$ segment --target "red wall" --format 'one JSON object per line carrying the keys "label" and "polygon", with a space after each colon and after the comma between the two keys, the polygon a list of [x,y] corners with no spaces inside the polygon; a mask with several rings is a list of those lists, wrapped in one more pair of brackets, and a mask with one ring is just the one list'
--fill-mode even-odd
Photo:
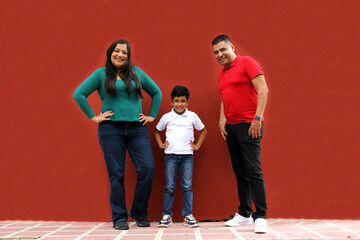
{"label": "red wall", "polygon": [[[0,148],[0,220],[27,219],[97,221],[110,221],[109,186],[104,162],[97,138],[97,127],[85,117],[72,98],[73,91],[95,69],[104,65],[106,48],[114,39],[127,38],[132,45],[134,63],[146,71],[161,88],[164,96],[158,116],[170,110],[170,91],[175,84],[185,84],[191,92],[189,108],[200,116],[209,131],[202,149],[195,153],[194,178],[194,215],[200,220],[225,218],[234,213],[238,204],[235,183],[226,146],[217,128],[220,97],[217,92],[217,75],[220,68],[213,56],[210,42],[217,34],[226,33],[234,40],[237,54],[253,56],[263,66],[270,91],[266,117],[262,159],[267,191],[269,209],[268,213],[270,218],[360,218],[359,163],[359,86],[360,64],[359,38],[360,2],[355,0],[252,1],[238,0],[222,1],[160,0],[129,1],[111,0],[65,0],[55,1],[39,0],[29,1],[14,0],[0,2],[1,41],[0,88],[1,129]],[[163,153],[151,139],[156,161],[156,171],[149,209],[149,220],[159,220],[161,216],[164,179],[163,166]],[[131,205],[135,185],[136,175],[132,162],[127,158],[126,181],[127,203]],[[175,220],[181,220],[181,190],[177,189],[174,206]],[[89,100],[96,112],[100,111],[99,99],[94,93]],[[144,113],[149,110],[149,96],[144,99]],[[154,122],[148,126],[151,134],[155,126]]]}

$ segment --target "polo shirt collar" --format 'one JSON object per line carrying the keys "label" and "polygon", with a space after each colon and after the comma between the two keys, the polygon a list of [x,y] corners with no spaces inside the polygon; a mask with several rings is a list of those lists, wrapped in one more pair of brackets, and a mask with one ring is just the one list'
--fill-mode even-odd
{"label": "polo shirt collar", "polygon": [[172,112],[172,116],[175,118],[182,117],[187,117],[188,115],[188,109],[186,108],[184,113],[180,115],[175,112],[174,107],[171,112]]}
{"label": "polo shirt collar", "polygon": [[240,58],[240,55],[237,55],[235,59],[233,61],[229,66],[223,68],[223,72],[236,65],[236,64]]}

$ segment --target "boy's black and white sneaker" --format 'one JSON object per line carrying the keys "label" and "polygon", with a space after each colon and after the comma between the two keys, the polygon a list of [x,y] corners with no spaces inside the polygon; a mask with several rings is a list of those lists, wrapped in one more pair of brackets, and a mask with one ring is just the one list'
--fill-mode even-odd
{"label": "boy's black and white sneaker", "polygon": [[199,224],[198,223],[192,214],[190,215],[185,216],[183,224],[187,226],[193,228],[199,227]]}
{"label": "boy's black and white sneaker", "polygon": [[170,226],[171,224],[172,226],[172,217],[169,215],[163,215],[163,217],[161,221],[159,223],[159,227],[162,228],[166,228]]}

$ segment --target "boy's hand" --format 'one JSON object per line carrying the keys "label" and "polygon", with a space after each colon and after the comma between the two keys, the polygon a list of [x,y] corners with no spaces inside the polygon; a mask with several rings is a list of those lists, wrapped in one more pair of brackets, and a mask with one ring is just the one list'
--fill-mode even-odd
{"label": "boy's hand", "polygon": [[169,144],[166,140],[164,143],[161,143],[163,144],[158,146],[162,149],[167,149],[169,145]]}
{"label": "boy's hand", "polygon": [[191,141],[190,140],[190,144],[192,148],[192,150],[196,151],[200,148],[198,146]]}

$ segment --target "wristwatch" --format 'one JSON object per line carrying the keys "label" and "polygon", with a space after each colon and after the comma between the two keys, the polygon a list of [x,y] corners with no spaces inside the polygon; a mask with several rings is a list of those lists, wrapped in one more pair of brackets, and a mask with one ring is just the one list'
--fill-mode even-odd
{"label": "wristwatch", "polygon": [[254,119],[259,120],[261,121],[262,119],[262,117],[255,115]]}

